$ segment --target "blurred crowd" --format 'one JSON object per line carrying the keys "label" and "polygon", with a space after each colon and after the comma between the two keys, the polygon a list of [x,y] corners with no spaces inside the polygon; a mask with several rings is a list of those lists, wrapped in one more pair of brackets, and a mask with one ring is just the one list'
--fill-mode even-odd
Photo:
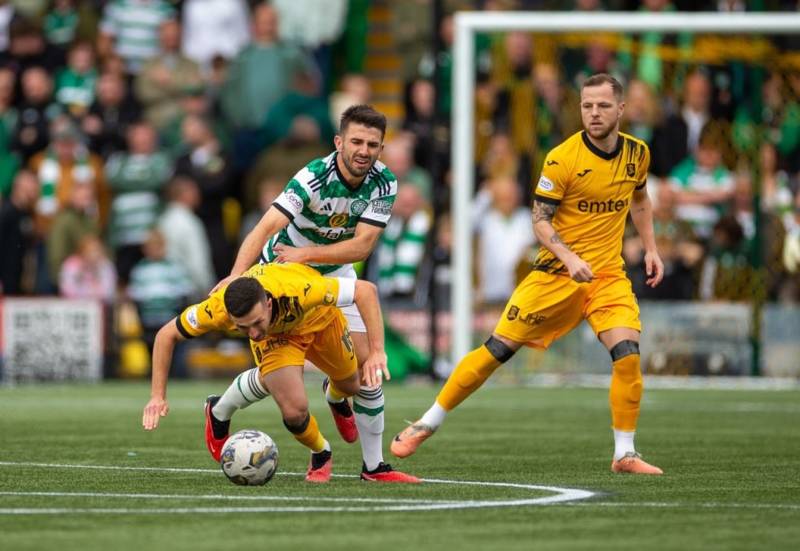
{"label": "blurred crowd", "polygon": [[[49,0],[0,0],[0,293],[7,295],[54,295],[135,301],[145,332],[158,327],[229,272],[237,247],[294,173],[312,159],[330,153],[339,115],[349,104],[373,102],[372,81],[363,73],[336,62],[335,45],[352,34],[364,44],[366,30],[353,30],[354,10],[366,11],[371,3],[358,0]],[[503,303],[535,253],[530,217],[531,187],[546,151],[580,129],[578,89],[591,73],[608,72],[625,82],[628,98],[624,130],[649,142],[653,154],[648,189],[655,204],[656,230],[668,277],[655,291],[644,286],[641,243],[633,233],[625,240],[624,257],[640,299],[747,299],[759,288],[769,300],[798,300],[800,261],[800,72],[790,65],[717,54],[734,43],[707,43],[700,37],[661,34],[546,36],[514,32],[476,38],[476,173],[479,186],[474,207],[476,297],[486,303]],[[382,159],[397,176],[400,185],[392,219],[365,274],[379,283],[382,296],[419,305],[426,303],[430,281],[445,298],[450,277],[449,134],[454,10],[564,9],[561,2],[511,0],[447,1],[437,27],[430,0],[386,1],[403,87],[403,113],[389,132]],[[574,10],[743,10],[744,1],[697,2],[576,0]],[[789,56],[799,44],[787,39],[754,38],[748,45],[764,55]],[[762,1],[761,9],[797,9],[796,3]]]}

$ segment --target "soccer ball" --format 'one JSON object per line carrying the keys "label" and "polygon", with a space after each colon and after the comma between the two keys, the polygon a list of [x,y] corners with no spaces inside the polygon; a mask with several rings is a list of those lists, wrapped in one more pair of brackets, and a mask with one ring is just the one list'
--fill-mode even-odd
{"label": "soccer ball", "polygon": [[223,473],[234,483],[238,485],[262,485],[267,483],[275,474],[278,464],[278,447],[267,434],[257,430],[249,429],[239,431],[231,436],[226,442],[223,449],[220,462]]}

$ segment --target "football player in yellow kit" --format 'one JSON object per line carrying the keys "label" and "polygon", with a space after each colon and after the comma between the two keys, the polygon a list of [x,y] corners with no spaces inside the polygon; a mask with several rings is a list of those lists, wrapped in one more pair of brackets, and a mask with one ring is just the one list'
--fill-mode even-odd
{"label": "football player in yellow kit", "polygon": [[[343,398],[356,394],[360,387],[356,357],[346,321],[339,307],[354,304],[358,306],[367,329],[369,352],[363,366],[365,384],[378,384],[382,376],[389,378],[383,338],[383,322],[375,286],[369,282],[345,278],[326,278],[310,267],[297,264],[256,265],[228,285],[211,294],[205,301],[189,307],[179,316],[159,329],[154,345],[151,396],[143,411],[143,427],[153,431],[169,410],[166,398],[167,379],[175,343],[182,339],[195,337],[211,331],[239,331],[249,337],[259,374],[239,383],[246,386],[245,393],[263,397],[270,393],[280,409],[285,426],[299,442],[311,450],[311,459],[306,478],[310,482],[327,482],[331,477],[332,457],[330,445],[321,433],[315,418],[310,414],[302,376],[306,357],[328,376],[331,393]],[[213,422],[207,425],[206,442],[212,455],[218,461],[229,430],[230,419],[218,422],[211,416]]]}
{"label": "football player in yellow kit", "polygon": [[619,132],[619,122],[624,109],[622,84],[607,74],[597,74],[585,80],[581,92],[581,113],[584,130],[568,138],[547,155],[535,192],[533,211],[534,232],[541,246],[532,271],[514,290],[494,331],[484,345],[465,356],[450,375],[432,407],[418,420],[395,437],[390,448],[397,457],[406,457],[437,430],[448,413],[482,385],[493,372],[523,345],[544,349],[586,319],[612,358],[612,375],[609,396],[615,446],[611,471],[643,474],[663,474],[659,468],[644,462],[633,446],[642,392],[639,347],[640,322],[638,305],[623,267],[621,254],[623,235],[628,212],[644,244],[647,284],[656,287],[663,277],[663,264],[657,252],[653,229],[652,208],[645,186],[650,157],[648,146],[637,138]]}

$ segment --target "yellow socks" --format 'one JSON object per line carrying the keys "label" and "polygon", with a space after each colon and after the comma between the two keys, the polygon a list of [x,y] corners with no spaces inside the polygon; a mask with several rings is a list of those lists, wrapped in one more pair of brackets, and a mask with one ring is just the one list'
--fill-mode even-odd
{"label": "yellow socks", "polygon": [[642,379],[640,367],[640,354],[629,354],[613,362],[612,375],[609,395],[609,399],[612,417],[612,425],[615,430],[631,432],[635,431],[640,408],[640,402],[642,394]]}
{"label": "yellow socks", "polygon": [[316,420],[314,416],[309,414],[307,421],[300,427],[290,427],[286,425],[288,430],[292,433],[295,439],[303,445],[310,449],[314,453],[320,453],[326,446],[326,441],[320,431]]}
{"label": "yellow socks", "polygon": [[489,351],[485,346],[481,346],[467,354],[458,364],[437,396],[436,401],[445,411],[450,411],[457,406],[484,383],[501,364]]}

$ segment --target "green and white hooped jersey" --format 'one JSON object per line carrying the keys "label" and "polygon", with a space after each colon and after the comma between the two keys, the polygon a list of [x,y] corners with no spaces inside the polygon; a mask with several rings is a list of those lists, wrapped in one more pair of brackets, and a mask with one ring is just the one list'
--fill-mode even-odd
{"label": "green and white hooped jersey", "polygon": [[[296,174],[273,204],[290,219],[290,224],[266,243],[262,252],[262,262],[272,262],[276,256],[272,248],[279,243],[295,247],[322,246],[350,239],[354,236],[356,226],[361,222],[384,228],[389,221],[398,186],[395,176],[383,163],[377,161],[361,185],[354,189],[348,187],[336,164],[337,151],[324,158],[313,160]],[[328,274],[343,267],[339,265],[308,264],[323,274]]]}

